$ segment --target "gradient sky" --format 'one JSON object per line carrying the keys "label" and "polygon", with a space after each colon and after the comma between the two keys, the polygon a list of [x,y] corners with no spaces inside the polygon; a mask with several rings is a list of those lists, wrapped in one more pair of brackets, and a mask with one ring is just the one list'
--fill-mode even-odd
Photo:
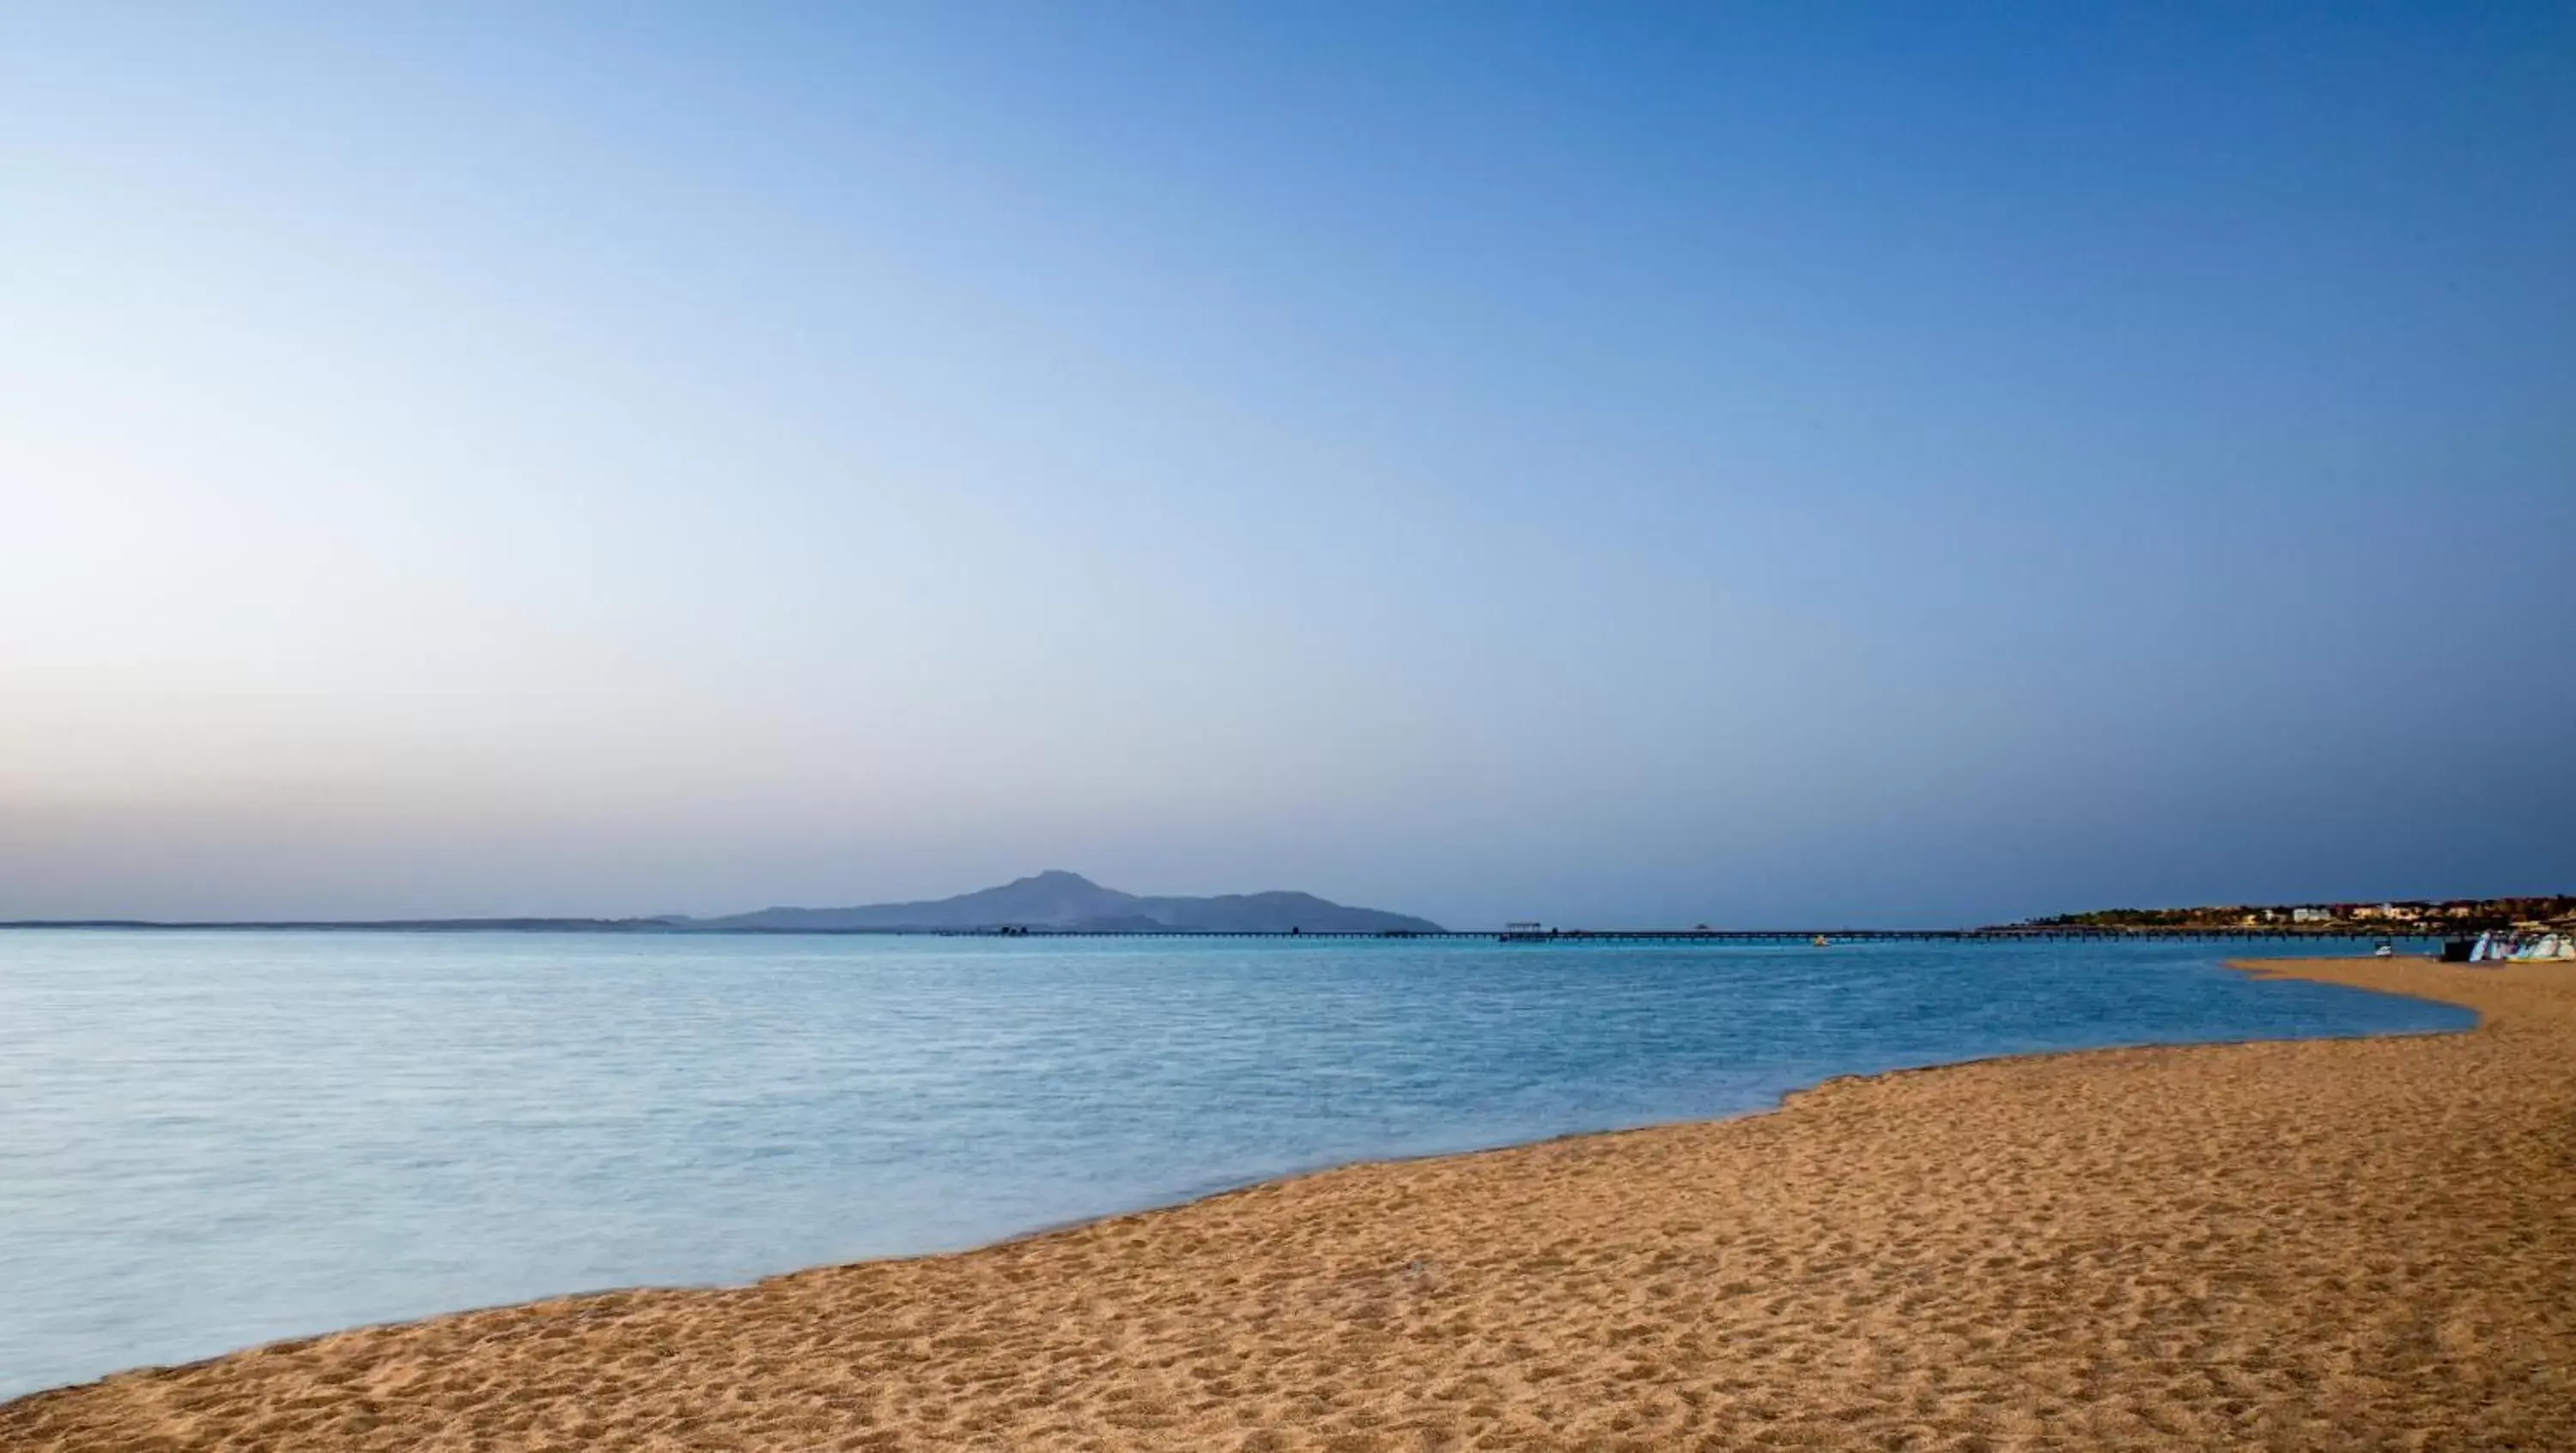
{"label": "gradient sky", "polygon": [[62,2],[0,11],[0,917],[709,912],[947,894],[1053,866],[1161,894],[1293,887],[1463,923],[1958,923],[2115,904],[2576,890],[2576,8],[2534,6],[151,5]]}

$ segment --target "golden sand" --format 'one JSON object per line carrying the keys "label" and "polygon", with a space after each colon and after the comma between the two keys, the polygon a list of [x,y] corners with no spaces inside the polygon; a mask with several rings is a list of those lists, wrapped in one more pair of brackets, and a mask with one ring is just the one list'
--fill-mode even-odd
{"label": "golden sand", "polygon": [[2103,1051],[1832,1082],[1759,1117],[1554,1142],[1450,1159],[1352,1167],[954,1256],[813,1270],[738,1289],[647,1291],[572,1298],[322,1337],[38,1395],[0,1406],[0,1450],[1078,1449],[2433,1448],[2576,1449],[2576,968],[2457,968],[2398,959],[2273,965],[2272,970],[2455,1001],[2484,1012],[2475,1033],[2417,1038]]}

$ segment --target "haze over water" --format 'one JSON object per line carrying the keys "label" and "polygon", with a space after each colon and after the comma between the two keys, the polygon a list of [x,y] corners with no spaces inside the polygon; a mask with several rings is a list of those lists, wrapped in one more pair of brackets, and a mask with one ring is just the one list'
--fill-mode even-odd
{"label": "haze over water", "polygon": [[1772,949],[1404,943],[483,935],[23,932],[0,935],[0,1389],[0,1395],[360,1323],[622,1284],[733,1282],[815,1263],[946,1249],[1336,1162],[1467,1149],[1573,1132],[1760,1110],[1785,1091],[1833,1075],[1991,1055],[2125,1043],[2461,1028],[2465,1011],[2305,982],[2257,982],[2221,969],[2213,946],[1909,945]]}

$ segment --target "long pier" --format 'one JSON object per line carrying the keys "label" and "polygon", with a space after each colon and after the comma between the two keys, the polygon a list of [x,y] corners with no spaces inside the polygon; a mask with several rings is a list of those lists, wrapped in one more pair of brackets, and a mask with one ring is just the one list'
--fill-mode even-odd
{"label": "long pier", "polygon": [[978,928],[824,928],[698,927],[659,920],[521,919],[348,921],[236,921],[38,920],[0,921],[0,930],[415,932],[467,933],[532,932],[626,933],[683,936],[737,935],[1111,939],[1476,940],[1523,944],[1776,944],[1921,942],[2124,941],[2200,942],[2401,940],[2423,942],[2477,931],[2482,925],[2439,931],[2343,926],[2325,929],[2280,926],[2130,929],[2071,926],[2005,926],[1961,929],[1813,928],[1783,929],[1652,929],[1232,930],[1205,929],[1093,930],[1017,926]]}
{"label": "long pier", "polygon": [[[2344,941],[2363,940],[2436,940],[2444,934],[2395,930],[2375,931],[2348,928],[2330,931],[2254,928],[2124,930],[2074,927],[2025,928],[1997,927],[1966,929],[1813,929],[1541,930],[1535,931],[1449,930],[1432,931],[1188,930],[1089,931],[1036,929],[1014,930],[1007,936],[1085,938],[1260,938],[1482,940],[1520,944],[1651,943],[1811,944],[1820,937],[1830,943],[1877,942],[2159,941],[2212,942],[2270,940]],[[944,936],[993,936],[997,930],[943,930]],[[857,930],[840,932],[917,933],[922,930]]]}

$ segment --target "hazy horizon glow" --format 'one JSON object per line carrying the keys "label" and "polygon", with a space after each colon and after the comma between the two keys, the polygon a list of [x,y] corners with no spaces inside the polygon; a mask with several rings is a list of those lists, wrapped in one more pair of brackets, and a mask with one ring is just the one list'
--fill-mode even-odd
{"label": "hazy horizon glow", "polygon": [[940,896],[1059,866],[1144,894],[1295,888],[1457,923],[1970,922],[2112,904],[2563,891],[2576,868],[2576,15],[2562,6],[2114,8],[2029,15],[1782,8],[280,5],[25,7],[0,24],[0,917],[701,913]]}

